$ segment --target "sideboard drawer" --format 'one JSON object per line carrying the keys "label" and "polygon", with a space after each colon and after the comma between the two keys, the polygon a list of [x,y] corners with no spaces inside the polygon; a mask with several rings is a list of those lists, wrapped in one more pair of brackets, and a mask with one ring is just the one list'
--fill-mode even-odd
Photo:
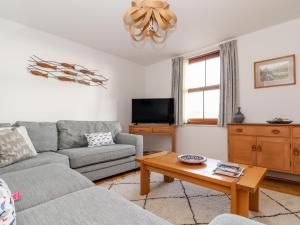
{"label": "sideboard drawer", "polygon": [[290,129],[289,127],[273,126],[267,126],[265,127],[260,127],[260,129],[258,131],[258,135],[262,136],[279,137],[290,137]]}
{"label": "sideboard drawer", "polygon": [[150,127],[134,127],[133,130],[134,133],[152,133],[152,128]]}
{"label": "sideboard drawer", "polygon": [[254,137],[257,133],[257,127],[255,126],[250,126],[236,125],[233,125],[229,126],[229,133],[231,134],[248,135],[254,135]]}
{"label": "sideboard drawer", "polygon": [[[229,133],[231,134],[250,135],[257,136],[276,137],[289,137],[290,135],[290,129],[289,127],[271,126],[256,126],[238,125],[233,125],[229,126]],[[299,136],[300,134],[300,129],[299,131]]]}
{"label": "sideboard drawer", "polygon": [[293,130],[293,137],[296,138],[300,138],[300,127],[294,127]]}
{"label": "sideboard drawer", "polygon": [[153,133],[171,133],[171,128],[169,127],[154,127],[153,129]]}

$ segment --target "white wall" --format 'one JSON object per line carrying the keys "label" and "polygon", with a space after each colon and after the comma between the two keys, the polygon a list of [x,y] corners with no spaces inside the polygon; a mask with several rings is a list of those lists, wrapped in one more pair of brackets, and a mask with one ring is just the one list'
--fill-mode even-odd
{"label": "white wall", "polygon": [[[144,93],[143,89],[145,68],[133,63],[105,53],[97,51],[71,41],[55,36],[15,23],[0,19],[0,60],[1,64],[0,69],[0,122],[13,122],[17,120],[50,121],[55,121],[63,119],[86,120],[120,120],[123,125],[123,129],[127,131],[127,126],[130,122],[131,114],[131,98],[142,97]],[[109,78],[107,89],[100,87],[90,87],[77,84],[38,77],[31,75],[26,69],[28,62],[30,56],[34,54],[44,59],[79,64],[91,69],[96,69]]]}
{"label": "white wall", "polygon": [[[79,44],[11,22],[0,19],[0,58],[1,62],[0,71],[0,122],[13,122],[17,120],[54,121],[61,119],[90,120],[120,120],[126,131],[131,115],[131,98],[142,97],[171,97],[171,60],[164,61],[145,68],[136,64],[102,52],[97,51]],[[253,62],[259,60],[291,54],[300,55],[300,19],[242,36],[238,38],[240,73],[241,105],[248,122],[262,122],[275,116],[288,117],[300,123],[300,106],[297,102],[300,95],[299,84],[292,86],[257,89],[253,89]],[[28,73],[26,69],[29,57],[34,54],[46,59],[81,64],[91,69],[97,69],[109,78],[107,91],[100,87],[88,87],[77,84],[36,77]],[[213,157],[226,160],[227,154],[227,138],[226,129],[213,126],[188,125],[178,128],[177,137],[177,148],[180,153],[200,153]],[[171,149],[171,143],[167,137],[149,137],[145,136],[145,149]],[[297,66],[300,65],[299,58],[297,56]],[[297,70],[297,78],[299,78],[299,70]]]}
{"label": "white wall", "polygon": [[[239,56],[240,80],[241,106],[246,117],[246,122],[264,122],[269,119],[276,117],[290,118],[296,122],[300,122],[300,105],[298,101],[300,94],[300,82],[299,78],[300,64],[300,19],[296,20],[243,36],[238,39]],[[254,75],[253,62],[276,57],[285,56],[285,55],[296,54],[297,84],[298,85],[277,87],[258,89],[254,89]]]}
{"label": "white wall", "polygon": [[[280,117],[289,118],[299,122],[300,120],[300,105],[298,101],[300,94],[300,83],[293,86],[278,87],[261,89],[254,89],[253,63],[260,60],[292,54],[296,54],[296,66],[300,67],[300,29],[300,19],[292,21],[239,37],[238,38],[240,83],[241,104],[242,110],[246,117],[246,122],[263,122],[274,117]],[[209,156],[225,160],[227,157],[227,135],[226,128],[221,128],[213,126],[187,125],[177,129],[177,148],[179,153],[200,153]],[[171,60],[167,60],[150,66],[146,68],[145,88],[147,97],[171,97]],[[145,145],[147,149],[170,149],[170,141],[166,138],[161,137],[154,139],[156,137],[149,137],[145,139]],[[297,72],[297,78],[299,78],[299,69]]]}

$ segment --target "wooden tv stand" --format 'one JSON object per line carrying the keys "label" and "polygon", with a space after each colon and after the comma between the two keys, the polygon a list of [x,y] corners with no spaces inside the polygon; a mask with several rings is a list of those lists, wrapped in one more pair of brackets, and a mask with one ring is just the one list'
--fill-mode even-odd
{"label": "wooden tv stand", "polygon": [[174,125],[155,124],[154,124],[143,124],[139,125],[129,125],[129,133],[134,134],[143,134],[141,135],[148,134],[167,135],[168,135],[171,137],[172,143],[172,152],[176,152],[176,126]]}

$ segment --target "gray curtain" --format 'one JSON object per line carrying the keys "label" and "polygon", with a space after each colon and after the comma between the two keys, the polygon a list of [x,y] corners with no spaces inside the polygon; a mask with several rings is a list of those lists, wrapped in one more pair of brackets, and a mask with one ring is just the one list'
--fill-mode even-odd
{"label": "gray curtain", "polygon": [[232,122],[233,117],[239,105],[239,83],[237,46],[237,42],[238,41],[234,40],[220,45],[221,74],[220,89],[220,107],[218,125],[223,127]]}
{"label": "gray curtain", "polygon": [[178,125],[182,125],[184,124],[183,107],[184,95],[183,90],[183,86],[184,78],[183,80],[184,66],[184,58],[182,57],[172,58],[172,96],[175,100],[174,109],[175,107],[174,113],[175,111],[175,124]]}

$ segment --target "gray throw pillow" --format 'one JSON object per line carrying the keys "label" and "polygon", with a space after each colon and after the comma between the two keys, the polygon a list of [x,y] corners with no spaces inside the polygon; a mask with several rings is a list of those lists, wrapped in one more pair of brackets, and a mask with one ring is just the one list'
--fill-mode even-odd
{"label": "gray throw pillow", "polygon": [[8,166],[9,165],[21,160],[29,158],[37,155],[37,152],[31,149],[26,142],[23,136],[14,128],[10,129],[0,130],[0,167]]}

